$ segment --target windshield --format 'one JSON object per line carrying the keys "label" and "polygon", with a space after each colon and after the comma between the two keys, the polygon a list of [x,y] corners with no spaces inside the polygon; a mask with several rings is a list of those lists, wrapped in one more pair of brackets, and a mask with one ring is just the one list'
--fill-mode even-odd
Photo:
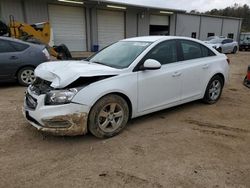
{"label": "windshield", "polygon": [[120,69],[128,67],[151,43],[149,42],[145,42],[125,41],[120,41],[118,42],[113,44],[105,48],[89,59],[90,62],[101,64]]}
{"label": "windshield", "polygon": [[207,41],[209,41],[216,38],[219,38],[215,36],[211,36],[207,38]]}
{"label": "windshield", "polygon": [[210,40],[209,43],[214,44],[223,43],[221,42],[225,39],[221,38],[217,38]]}

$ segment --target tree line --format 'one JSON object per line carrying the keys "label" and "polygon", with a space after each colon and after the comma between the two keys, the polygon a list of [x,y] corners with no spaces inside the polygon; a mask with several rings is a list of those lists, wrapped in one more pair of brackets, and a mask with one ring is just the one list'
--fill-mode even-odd
{"label": "tree line", "polygon": [[223,9],[213,9],[209,11],[203,12],[199,12],[195,10],[192,10],[191,13],[195,13],[204,14],[220,16],[235,17],[244,19],[242,21],[242,26],[241,31],[244,32],[250,32],[250,8],[247,4],[243,5],[236,4],[232,5],[234,6],[227,7]]}

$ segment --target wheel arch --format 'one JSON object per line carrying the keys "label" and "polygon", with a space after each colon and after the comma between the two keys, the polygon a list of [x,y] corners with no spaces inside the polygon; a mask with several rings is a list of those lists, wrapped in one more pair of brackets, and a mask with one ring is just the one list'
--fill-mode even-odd
{"label": "wheel arch", "polygon": [[213,77],[218,76],[220,76],[222,78],[223,82],[223,87],[225,83],[225,76],[221,73],[217,73],[213,75],[209,80],[210,81]]}
{"label": "wheel arch", "polygon": [[107,93],[97,99],[91,107],[90,112],[91,110],[96,103],[101,99],[106,96],[111,95],[117,95],[121,97],[126,101],[129,108],[129,119],[131,119],[133,111],[133,108],[132,103],[129,97],[125,94],[121,92],[114,92],[116,91],[108,93]]}
{"label": "wheel arch", "polygon": [[19,71],[24,68],[27,67],[31,67],[35,69],[37,67],[33,65],[24,65],[20,67],[19,67],[15,73],[15,77],[17,77]]}
{"label": "wheel arch", "polygon": [[204,97],[206,90],[211,79],[216,76],[220,76],[222,78],[223,82],[223,87],[225,83],[225,76],[222,74],[224,73],[218,72],[213,74],[212,75],[207,81],[207,84],[206,84],[204,89],[203,92],[202,96]]}

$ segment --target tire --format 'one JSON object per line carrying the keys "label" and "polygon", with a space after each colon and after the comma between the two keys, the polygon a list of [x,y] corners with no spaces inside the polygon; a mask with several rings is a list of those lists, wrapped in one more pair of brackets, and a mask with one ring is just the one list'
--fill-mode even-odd
{"label": "tire", "polygon": [[223,78],[221,76],[217,75],[213,76],[215,77],[212,77],[207,86],[204,97],[203,98],[203,102],[207,103],[208,104],[213,104],[217,102],[219,100],[222,93],[223,88],[224,84]]}
{"label": "tire", "polygon": [[222,48],[221,47],[216,50],[221,53],[222,53]]}
{"label": "tire", "polygon": [[54,50],[58,53],[58,57],[57,58],[61,60],[68,60],[72,59],[72,56],[69,50],[66,45],[62,44],[58,46],[54,46]]}
{"label": "tire", "polygon": [[238,48],[235,46],[232,53],[235,54],[237,53]]}
{"label": "tire", "polygon": [[20,69],[17,74],[18,83],[23,86],[27,86],[33,83],[35,79],[34,72],[34,68],[32,67],[25,67],[21,69]]}
{"label": "tire", "polygon": [[88,128],[91,133],[95,136],[99,138],[107,138],[112,137],[120,133],[125,127],[128,121],[129,117],[129,108],[127,102],[121,97],[117,95],[111,94],[106,96],[105,96],[97,101],[95,105],[92,108],[89,115],[88,122]]}

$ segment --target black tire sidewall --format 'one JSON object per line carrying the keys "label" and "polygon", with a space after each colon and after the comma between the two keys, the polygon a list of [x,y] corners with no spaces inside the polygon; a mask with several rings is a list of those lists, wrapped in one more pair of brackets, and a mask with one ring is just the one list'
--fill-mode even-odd
{"label": "black tire sidewall", "polygon": [[[123,130],[127,123],[129,118],[129,108],[127,102],[121,97],[117,95],[110,94],[103,97],[97,101],[90,111],[88,121],[88,128],[91,133],[95,136],[99,138],[107,138],[112,137],[118,134]],[[109,103],[113,103],[111,102],[115,102],[117,103],[123,108],[124,114],[124,118],[122,123],[120,127],[114,131],[112,132],[107,133],[100,129],[100,128],[98,125],[98,115],[99,113],[103,108],[105,106]]]}
{"label": "black tire sidewall", "polygon": [[233,52],[233,54],[236,54],[237,50],[238,50],[237,47],[234,47]]}
{"label": "black tire sidewall", "polygon": [[[216,75],[212,77],[209,82],[207,86],[203,100],[203,102],[207,103],[208,104],[213,104],[217,102],[220,98],[223,90],[224,84],[223,79],[220,77],[222,76]],[[219,95],[217,99],[215,100],[211,100],[210,96],[209,95],[209,89],[211,85],[215,80],[218,80],[220,82],[221,86],[221,90]]]}
{"label": "black tire sidewall", "polygon": [[23,81],[21,77],[22,72],[26,70],[30,70],[34,71],[34,68],[32,67],[25,67],[19,70],[17,75],[18,83],[23,86],[27,86],[29,85],[24,82]]}

